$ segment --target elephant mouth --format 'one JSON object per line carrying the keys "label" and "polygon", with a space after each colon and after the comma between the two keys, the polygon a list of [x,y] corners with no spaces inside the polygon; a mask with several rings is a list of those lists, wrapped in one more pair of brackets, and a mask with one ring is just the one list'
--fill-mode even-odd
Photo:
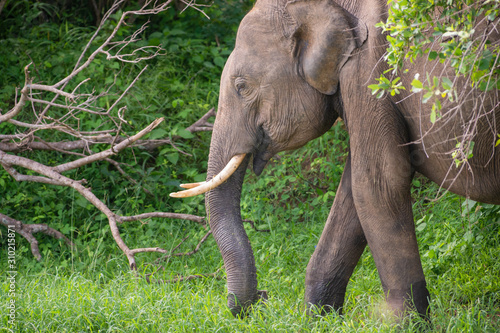
{"label": "elephant mouth", "polygon": [[[180,187],[187,189],[179,192],[170,193],[171,197],[181,198],[194,196],[205,193],[217,187],[226,181],[238,168],[248,154],[246,153],[242,153],[233,156],[221,172],[215,176],[210,180],[198,183],[181,184]],[[260,175],[270,159],[274,154],[269,148],[269,143],[265,138],[263,141],[254,152],[250,153],[253,155],[253,168],[254,172],[258,177]]]}
{"label": "elephant mouth", "polygon": [[272,152],[272,149],[269,149],[271,145],[271,140],[269,136],[265,130],[261,127],[260,127],[258,144],[253,152],[253,172],[259,177],[269,160],[276,154]]}
{"label": "elephant mouth", "polygon": [[260,150],[253,154],[253,169],[254,173],[259,177],[268,162],[272,156],[274,156],[275,155],[271,152],[266,150]]}

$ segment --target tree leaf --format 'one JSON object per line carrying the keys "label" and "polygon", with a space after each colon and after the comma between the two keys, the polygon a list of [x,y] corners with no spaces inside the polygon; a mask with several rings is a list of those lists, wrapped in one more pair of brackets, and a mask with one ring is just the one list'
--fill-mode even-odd
{"label": "tree leaf", "polygon": [[442,77],[442,87],[446,90],[450,90],[452,88],[453,84],[453,83],[450,79],[446,77]]}
{"label": "tree leaf", "polygon": [[372,90],[372,95],[376,94],[378,91],[380,89],[378,84],[371,84],[373,85],[369,85],[368,88]]}
{"label": "tree leaf", "polygon": [[218,66],[222,68],[223,68],[225,64],[225,60],[222,57],[218,56],[214,58],[214,63]]}
{"label": "tree leaf", "polygon": [[429,92],[427,92],[423,97],[422,101],[423,103],[427,103],[434,95],[435,94],[431,91]]}
{"label": "tree leaf", "polygon": [[180,129],[178,135],[185,139],[188,139],[196,137],[190,132],[185,129]]}
{"label": "tree leaf", "polygon": [[436,120],[436,111],[434,110],[432,110],[430,116],[430,120],[432,124],[434,124]]}
{"label": "tree leaf", "polygon": [[173,153],[166,155],[167,159],[173,164],[176,165],[179,159],[179,154],[177,153]]}
{"label": "tree leaf", "polygon": [[159,139],[164,137],[169,133],[163,129],[159,128],[160,129],[154,129],[150,134],[149,139],[154,140]]}
{"label": "tree leaf", "polygon": [[412,88],[412,92],[418,93],[418,92],[422,91],[423,87],[423,83],[416,78],[411,82]]}

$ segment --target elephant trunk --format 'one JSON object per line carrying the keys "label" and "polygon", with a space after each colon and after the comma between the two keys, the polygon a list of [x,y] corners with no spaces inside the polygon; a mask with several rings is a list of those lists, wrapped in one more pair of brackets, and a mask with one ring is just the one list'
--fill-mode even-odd
{"label": "elephant trunk", "polygon": [[[240,205],[241,191],[249,156],[247,155],[239,167],[225,183],[206,193],[206,210],[212,232],[223,258],[227,277],[228,299],[228,306],[234,316],[244,315],[251,304],[255,303],[259,298],[255,263],[252,249],[247,235],[244,229],[240,211]],[[221,171],[231,156],[225,158],[216,148],[211,147],[208,164],[207,180],[211,179]]]}

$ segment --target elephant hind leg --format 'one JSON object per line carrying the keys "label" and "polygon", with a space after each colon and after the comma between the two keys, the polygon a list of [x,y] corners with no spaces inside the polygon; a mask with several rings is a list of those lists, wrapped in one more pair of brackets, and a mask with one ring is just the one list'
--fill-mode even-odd
{"label": "elephant hind leg", "polygon": [[305,300],[310,310],[315,307],[319,308],[322,314],[328,312],[332,309],[341,312],[343,306],[347,284],[366,245],[366,241],[354,205],[351,189],[351,164],[349,155],[344,171],[341,182],[328,218],[319,242],[308,264],[306,278]]}

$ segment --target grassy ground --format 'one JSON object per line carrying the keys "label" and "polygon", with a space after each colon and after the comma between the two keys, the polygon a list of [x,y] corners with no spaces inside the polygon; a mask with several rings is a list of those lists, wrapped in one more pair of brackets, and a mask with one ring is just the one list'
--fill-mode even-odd
{"label": "grassy ground", "polygon": [[[16,321],[13,331],[52,332],[185,332],[189,331],[246,332],[384,332],[401,331],[399,327],[386,318],[381,288],[377,272],[367,248],[349,284],[344,316],[334,314],[316,318],[305,315],[303,303],[305,268],[320,235],[330,204],[338,176],[323,173],[332,161],[327,155],[320,155],[322,145],[342,139],[342,131],[338,126],[326,136],[295,153],[281,155],[262,178],[249,177],[242,204],[245,217],[255,220],[260,228],[271,232],[258,232],[246,225],[254,249],[260,289],[267,289],[269,296],[268,304],[258,306],[247,319],[234,319],[226,307],[224,271],[213,277],[170,283],[154,283],[154,279],[170,280],[178,276],[215,272],[223,264],[213,239],[209,239],[194,256],[177,257],[164,262],[149,284],[128,270],[125,257],[115,250],[105,232],[101,242],[72,253],[61,244],[59,253],[55,248],[40,264],[29,258],[19,258],[16,279]],[[500,330],[500,234],[498,211],[494,207],[474,205],[450,194],[434,203],[437,187],[418,177],[415,181],[415,198],[414,209],[423,262],[431,295],[432,332],[496,332]],[[185,230],[192,237],[178,251],[189,251],[204,232],[199,226],[163,222],[171,225],[161,232],[157,224],[151,223],[130,231],[157,234],[156,240],[167,248],[175,246],[186,235],[180,230]],[[144,265],[153,259],[150,253],[137,258],[144,264],[138,269],[140,274],[150,273],[160,267]],[[9,284],[3,279],[0,299],[8,299]],[[403,331],[415,331],[418,325],[417,321],[405,324]],[[1,313],[7,313],[7,302],[1,302]],[[341,159],[344,154],[340,145],[335,156]],[[7,276],[6,265],[2,261],[1,274]],[[2,326],[9,327],[6,316],[2,316]],[[320,189],[322,182],[332,182],[326,189]],[[341,173],[341,168],[332,173]],[[304,194],[295,197],[295,192]]]}

